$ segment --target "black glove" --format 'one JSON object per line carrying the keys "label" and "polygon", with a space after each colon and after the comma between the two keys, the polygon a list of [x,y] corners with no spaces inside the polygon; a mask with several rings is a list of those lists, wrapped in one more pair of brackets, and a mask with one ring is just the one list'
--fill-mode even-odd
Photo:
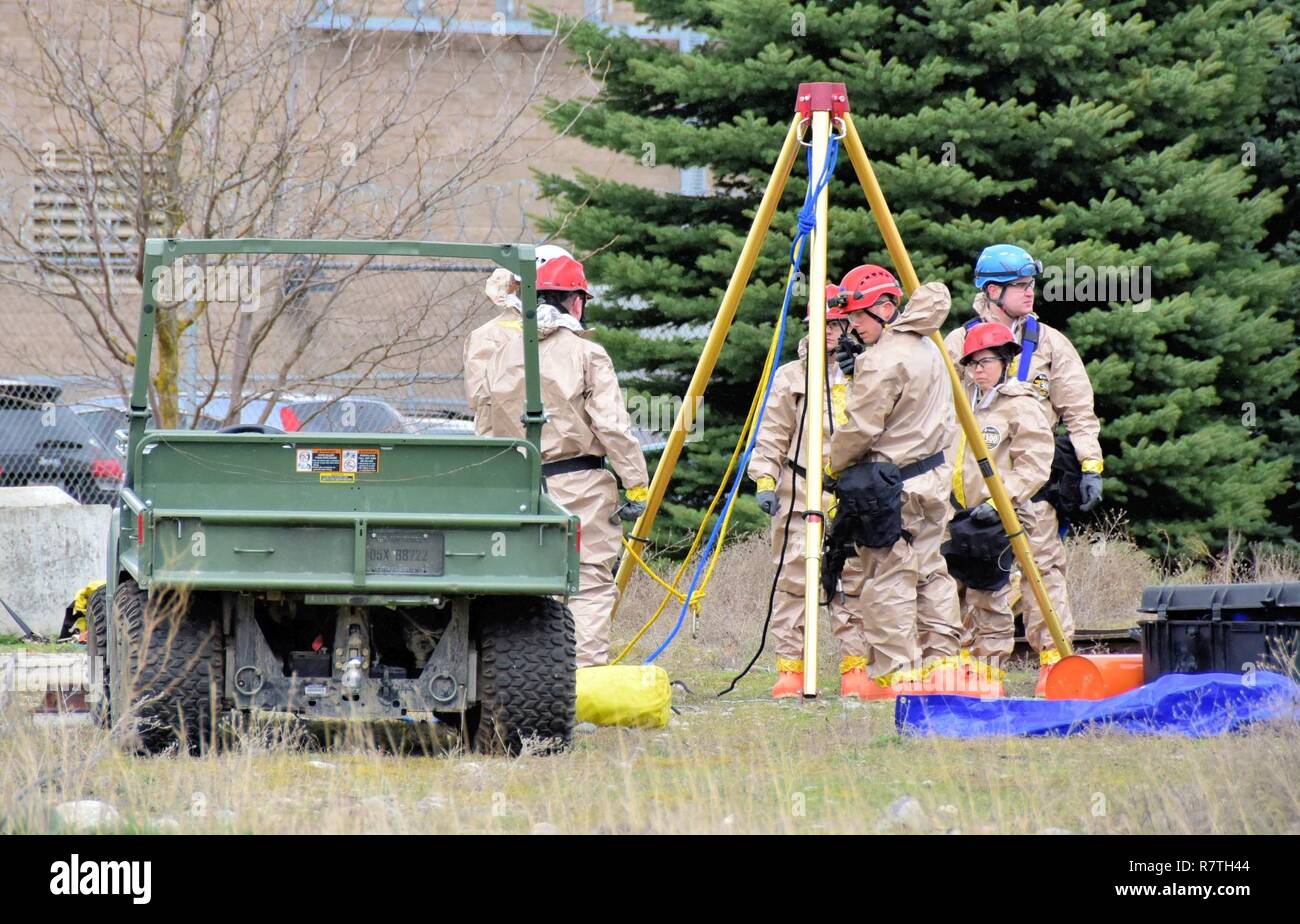
{"label": "black glove", "polygon": [[769,516],[774,516],[779,508],[779,501],[774,491],[761,491],[756,494],[756,498],[759,506],[762,511]]}
{"label": "black glove", "polygon": [[646,511],[646,503],[642,501],[634,501],[628,500],[616,508],[615,512],[610,516],[610,523],[629,522],[635,522]]}
{"label": "black glove", "polygon": [[1088,512],[1102,500],[1103,491],[1102,484],[1102,475],[1095,473],[1082,473],[1080,487],[1081,502],[1079,508],[1082,512]]}
{"label": "black glove", "polygon": [[855,338],[842,334],[839,338],[835,352],[835,358],[841,370],[846,377],[852,379],[856,359],[865,349],[865,345]]}
{"label": "black glove", "polygon": [[970,518],[976,522],[985,525],[993,524],[1000,521],[1000,517],[996,509],[991,502],[986,501],[970,510]]}

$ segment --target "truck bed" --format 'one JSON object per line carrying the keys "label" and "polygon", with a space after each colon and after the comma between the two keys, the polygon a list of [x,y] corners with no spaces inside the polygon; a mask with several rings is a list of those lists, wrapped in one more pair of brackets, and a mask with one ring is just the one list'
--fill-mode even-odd
{"label": "truck bed", "polygon": [[118,553],[139,584],[181,585],[196,589],[415,594],[468,593],[563,595],[577,590],[577,520],[534,486],[540,484],[540,461],[532,445],[520,439],[378,434],[217,434],[208,431],[146,431],[131,467],[132,482],[123,490]]}

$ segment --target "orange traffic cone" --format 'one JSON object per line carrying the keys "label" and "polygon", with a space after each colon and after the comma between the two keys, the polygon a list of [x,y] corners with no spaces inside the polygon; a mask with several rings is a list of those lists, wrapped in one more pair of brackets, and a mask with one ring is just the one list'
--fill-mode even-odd
{"label": "orange traffic cone", "polygon": [[778,680],[771,692],[772,698],[786,698],[802,696],[804,681],[802,660],[795,659],[777,658]]}

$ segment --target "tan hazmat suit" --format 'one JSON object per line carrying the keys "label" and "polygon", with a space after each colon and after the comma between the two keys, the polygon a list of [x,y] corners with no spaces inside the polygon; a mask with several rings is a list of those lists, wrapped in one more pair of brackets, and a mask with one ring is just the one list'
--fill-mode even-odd
{"label": "tan hazmat suit", "polygon": [[[1100,425],[1094,409],[1094,393],[1084,365],[1077,351],[1066,336],[1039,319],[1039,337],[1026,382],[1033,387],[1051,427],[1063,421],[1069,433],[1079,460],[1086,468],[1100,472],[1103,457],[1099,443]],[[1070,639],[1073,635],[1074,627],[1065,574],[1065,551],[1060,536],[1060,525],[1054,508],[1044,500],[1029,507],[1024,523],[1027,538],[1046,590],[1060,621],[1063,634]],[[1051,664],[1060,658],[1033,593],[1021,593],[1022,608],[1029,644],[1040,653],[1040,663]],[[951,356],[961,357],[966,333],[964,327],[958,327],[945,338]],[[984,294],[975,297],[974,310],[981,320],[1001,322]],[[1024,320],[1019,318],[1011,327],[1018,343],[1023,340]],[[1008,369],[1008,378],[1018,378],[1019,360],[1019,356]]]}
{"label": "tan hazmat suit", "polygon": [[[806,456],[807,423],[804,419],[804,442],[799,439],[800,420],[805,417],[806,361],[808,342],[805,337],[798,346],[799,359],[779,367],[774,376],[772,388],[747,472],[762,490],[774,490],[781,504],[771,523],[772,561],[779,571],[770,627],[780,670],[802,672],[805,595],[805,525],[801,515],[806,509],[806,481],[792,465],[803,466]],[[842,669],[866,668],[869,650],[857,603],[864,583],[861,564],[855,557],[846,563],[841,582],[842,592],[835,595],[829,606],[832,630],[841,647]],[[848,380],[833,361],[827,364],[831,388],[824,427],[823,453],[829,455],[831,430],[845,424]],[[833,499],[826,493],[820,509],[827,510]],[[784,526],[793,507],[788,534]],[[785,541],[784,563],[781,553]]]}
{"label": "tan hazmat suit", "polygon": [[[542,453],[544,464],[586,456],[606,457],[626,489],[645,488],[649,479],[641,447],[631,432],[630,422],[612,362],[603,347],[584,338],[579,322],[548,305],[538,307],[539,351],[543,405],[548,419],[542,429]],[[620,502],[615,476],[603,468],[552,475],[545,479],[550,497],[581,519],[580,591],[567,601],[575,619],[578,667],[607,664],[612,609],[617,597],[613,567],[620,551],[621,525],[609,522]],[[522,333],[513,334],[487,362],[479,412],[492,436],[524,437],[525,382]]]}
{"label": "tan hazmat suit", "polygon": [[[967,392],[983,441],[1022,523],[1032,516],[1032,496],[1048,481],[1055,444],[1053,434],[1033,386],[1010,378],[985,394],[971,383]],[[1000,672],[1006,658],[1012,654],[1014,642],[1014,620],[1009,603],[1009,585],[997,591],[963,588],[963,649]],[[991,499],[974,453],[960,428],[953,452],[954,466],[952,478],[953,496],[959,506],[973,508]],[[1008,548],[1005,565],[1009,569],[1014,563],[1013,553]]]}
{"label": "tan hazmat suit", "polygon": [[[862,461],[892,462],[901,468],[951,450],[957,428],[950,380],[939,348],[927,338],[945,321],[951,304],[947,287],[939,283],[927,283],[915,291],[901,314],[857,360],[847,399],[848,422],[831,437],[831,467],[836,473]],[[950,512],[951,459],[904,482],[902,494],[902,527],[913,539],[901,538],[889,549],[858,548],[867,585],[859,600],[867,638],[873,650],[872,676],[882,685],[918,680],[923,655],[927,662],[958,657],[961,629],[957,590],[940,550]]]}
{"label": "tan hazmat suit", "polygon": [[492,303],[503,310],[498,316],[474,329],[466,340],[463,352],[463,376],[469,410],[474,415],[475,432],[481,436],[488,433],[486,417],[479,411],[485,402],[487,389],[486,372],[490,359],[513,335],[522,333],[521,303],[517,295],[511,292],[514,282],[513,274],[503,268],[498,268],[490,276],[485,286],[485,293]]}

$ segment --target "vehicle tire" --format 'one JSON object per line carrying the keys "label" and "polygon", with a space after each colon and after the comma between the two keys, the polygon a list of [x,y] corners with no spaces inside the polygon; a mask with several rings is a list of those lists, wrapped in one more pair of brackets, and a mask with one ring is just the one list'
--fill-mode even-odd
{"label": "vehicle tire", "polygon": [[573,615],[564,604],[550,598],[479,598],[471,613],[478,644],[477,686],[480,703],[478,720],[472,729],[475,752],[517,755],[527,747],[531,753],[550,753],[567,749],[572,741],[576,704],[576,645]]}
{"label": "vehicle tire", "polygon": [[87,697],[89,711],[93,722],[102,727],[108,727],[110,723],[108,662],[107,651],[107,626],[108,612],[106,587],[101,586],[90,595],[87,602],[87,651],[89,666],[89,682],[92,686],[91,695]]}
{"label": "vehicle tire", "polygon": [[162,601],[153,599],[131,579],[118,585],[112,610],[114,642],[109,655],[108,672],[112,689],[110,707],[114,726],[134,729],[131,743],[147,754],[158,754],[176,743],[182,752],[198,753],[213,747],[224,687],[224,656],[220,623],[189,601],[169,593]]}

